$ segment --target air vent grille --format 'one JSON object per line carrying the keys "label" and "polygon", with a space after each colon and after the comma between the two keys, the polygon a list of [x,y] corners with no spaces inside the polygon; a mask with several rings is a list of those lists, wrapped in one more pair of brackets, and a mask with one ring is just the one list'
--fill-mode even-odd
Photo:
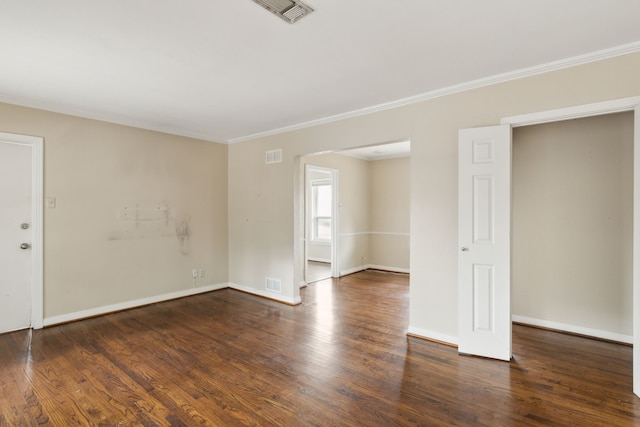
{"label": "air vent grille", "polygon": [[314,11],[312,8],[298,0],[252,0],[255,2],[287,22],[293,23]]}
{"label": "air vent grille", "polygon": [[281,163],[282,161],[282,151],[281,149],[277,149],[275,150],[271,150],[266,152],[266,164]]}
{"label": "air vent grille", "polygon": [[265,288],[270,291],[277,292],[281,293],[282,289],[281,284],[281,280],[273,278],[267,277],[265,279]]}

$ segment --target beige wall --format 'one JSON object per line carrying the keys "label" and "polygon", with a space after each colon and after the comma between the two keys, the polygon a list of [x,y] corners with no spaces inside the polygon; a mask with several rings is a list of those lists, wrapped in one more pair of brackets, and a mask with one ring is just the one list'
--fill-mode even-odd
{"label": "beige wall", "polygon": [[[62,315],[211,284],[226,283],[228,279],[227,210],[227,145],[218,144],[0,103],[0,131],[44,137],[44,165],[45,197],[56,197],[56,207],[44,211],[44,302],[45,318]],[[193,268],[206,270],[205,277],[194,280],[191,273]]]}
{"label": "beige wall", "polygon": [[395,271],[409,271],[409,248],[410,164],[409,157],[372,161],[367,161],[339,154],[332,153],[304,157],[302,163],[334,169],[339,171],[339,200],[340,206],[339,233],[339,267],[341,275],[369,267],[389,269]]}
{"label": "beige wall", "polygon": [[[229,146],[230,212],[230,279],[259,287],[267,274],[283,278],[287,293],[298,296],[300,291],[292,284],[299,281],[299,264],[291,261],[299,259],[295,230],[299,229],[298,190],[299,156],[316,152],[338,150],[407,139],[412,143],[411,166],[411,258],[410,327],[413,332],[450,342],[457,342],[457,135],[460,128],[498,124],[503,117],[640,95],[640,54],[631,54],[445,96],[389,110],[236,144]],[[277,165],[264,166],[264,151],[273,148],[283,148],[284,162]],[[265,212],[264,197],[270,200],[267,209],[270,227],[255,227],[256,212]]]}
{"label": "beige wall", "polygon": [[410,209],[410,156],[401,158],[381,160],[371,162],[371,209],[370,264],[382,268],[387,268],[404,271],[409,271]]}
{"label": "beige wall", "polygon": [[583,119],[516,128],[513,133],[512,311],[514,315],[632,336],[633,150],[633,112]]}

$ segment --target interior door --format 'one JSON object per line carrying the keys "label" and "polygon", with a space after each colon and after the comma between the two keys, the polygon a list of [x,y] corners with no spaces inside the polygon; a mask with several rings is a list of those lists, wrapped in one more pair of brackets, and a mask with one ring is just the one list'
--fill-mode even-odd
{"label": "interior door", "polygon": [[459,353],[475,355],[509,361],[512,355],[511,342],[510,268],[511,212],[511,127],[507,125],[465,129],[459,130],[459,204],[458,231],[459,235],[458,280],[458,323]]}
{"label": "interior door", "polygon": [[27,328],[31,323],[31,288],[32,258],[31,249],[33,230],[31,220],[32,181],[31,164],[32,149],[30,145],[4,141],[0,140],[0,282],[0,333]]}

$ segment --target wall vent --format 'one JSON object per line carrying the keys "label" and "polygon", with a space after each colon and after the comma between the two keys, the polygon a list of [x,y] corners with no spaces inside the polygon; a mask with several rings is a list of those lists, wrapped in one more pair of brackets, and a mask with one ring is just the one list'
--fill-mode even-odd
{"label": "wall vent", "polygon": [[276,150],[271,150],[266,152],[266,164],[281,163],[282,161],[282,152],[281,148]]}
{"label": "wall vent", "polygon": [[253,1],[282,19],[292,24],[301,18],[315,11],[309,6],[298,0],[253,0]]}
{"label": "wall vent", "polygon": [[266,277],[265,280],[265,286],[266,290],[267,290],[280,293],[282,292],[281,281],[281,280],[273,278]]}

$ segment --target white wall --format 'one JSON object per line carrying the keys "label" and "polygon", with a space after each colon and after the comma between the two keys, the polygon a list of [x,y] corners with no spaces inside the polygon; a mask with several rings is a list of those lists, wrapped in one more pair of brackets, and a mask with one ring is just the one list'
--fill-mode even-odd
{"label": "white wall", "polygon": [[512,312],[516,318],[524,318],[539,324],[547,322],[631,336],[633,332],[632,321],[633,167],[633,113],[616,114],[517,128],[513,131],[513,167]]}
{"label": "white wall", "polygon": [[[229,149],[230,264],[229,271],[231,280],[260,288],[266,274],[284,279],[286,293],[299,297],[299,288],[293,284],[300,264],[292,261],[299,258],[296,240],[297,224],[293,220],[299,215],[296,198],[299,191],[298,172],[301,155],[330,150],[334,151],[385,142],[410,139],[412,143],[411,164],[411,257],[410,326],[411,332],[453,343],[457,342],[457,137],[460,128],[498,124],[503,117],[640,95],[640,54],[631,54],[448,95],[393,109],[231,145]],[[277,165],[264,166],[264,151],[275,148],[283,148],[284,161]],[[268,221],[269,227],[259,226],[257,220]]]}

